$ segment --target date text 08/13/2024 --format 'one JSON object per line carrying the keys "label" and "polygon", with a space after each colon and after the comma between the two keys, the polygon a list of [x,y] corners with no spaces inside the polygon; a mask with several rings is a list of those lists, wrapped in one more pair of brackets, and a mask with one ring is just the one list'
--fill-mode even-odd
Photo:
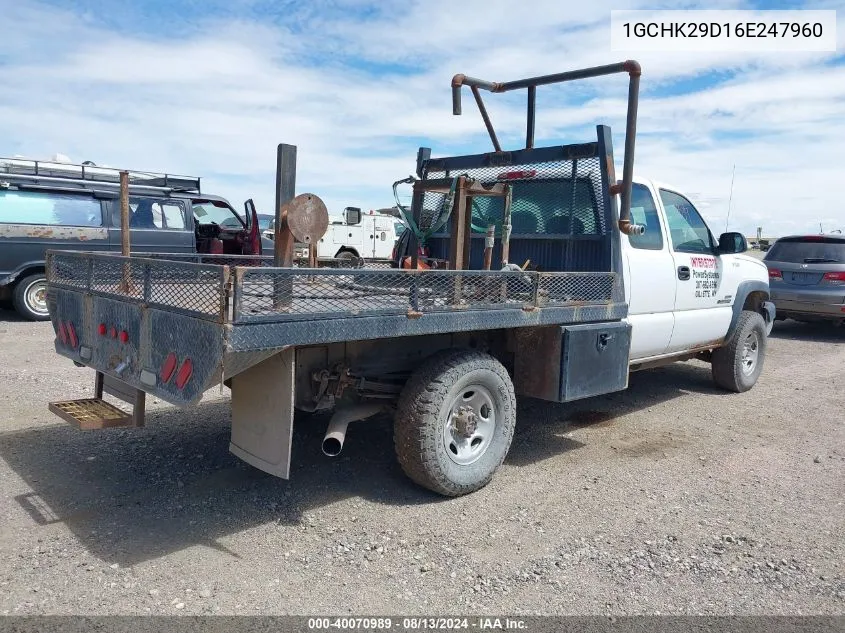
{"label": "date text 08/13/2024", "polygon": [[388,630],[392,629],[408,631],[423,630],[527,630],[527,625],[524,620],[506,617],[480,617],[476,618],[464,617],[404,617],[400,618],[392,617],[339,617],[335,618],[325,617],[321,618],[308,618],[308,630]]}

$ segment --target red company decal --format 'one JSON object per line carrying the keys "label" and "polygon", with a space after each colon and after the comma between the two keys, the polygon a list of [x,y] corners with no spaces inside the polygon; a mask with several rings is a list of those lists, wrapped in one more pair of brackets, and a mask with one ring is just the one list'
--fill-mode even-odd
{"label": "red company decal", "polygon": [[691,266],[695,268],[716,268],[716,262],[715,258],[701,257],[691,257]]}

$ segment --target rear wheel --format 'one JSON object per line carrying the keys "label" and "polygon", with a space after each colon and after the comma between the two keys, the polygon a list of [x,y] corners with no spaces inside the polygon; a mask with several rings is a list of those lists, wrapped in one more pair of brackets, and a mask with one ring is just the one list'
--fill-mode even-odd
{"label": "rear wheel", "polygon": [[13,304],[17,312],[23,317],[29,320],[38,321],[49,320],[46,296],[47,282],[44,272],[23,278],[16,284],[13,295]]}
{"label": "rear wheel", "polygon": [[743,311],[740,315],[734,335],[726,346],[715,350],[712,355],[712,373],[714,380],[719,386],[738,393],[747,391],[753,387],[762,371],[765,356],[767,339],[766,333],[767,325],[762,315],[753,311]]}
{"label": "rear wheel", "polygon": [[513,385],[505,368],[495,359],[487,354],[472,350],[451,350],[431,357],[411,376],[400,397],[394,427],[394,440],[397,457],[405,473],[419,485],[446,496],[458,496],[478,490],[489,482],[507,454],[513,435],[516,417],[516,402]]}
{"label": "rear wheel", "polygon": [[351,251],[344,250],[339,252],[336,256],[336,259],[340,260],[340,266],[344,268],[361,268],[364,264],[364,260],[355,253]]}

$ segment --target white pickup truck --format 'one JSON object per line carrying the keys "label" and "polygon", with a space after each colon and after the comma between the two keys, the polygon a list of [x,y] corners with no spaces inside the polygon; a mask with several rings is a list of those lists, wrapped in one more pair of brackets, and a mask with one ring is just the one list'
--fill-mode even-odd
{"label": "white pickup truck", "polygon": [[651,181],[635,179],[632,189],[631,215],[633,222],[646,227],[643,235],[621,235],[626,299],[629,305],[628,321],[632,326],[629,366],[635,370],[695,357],[712,362],[714,380],[723,387],[739,392],[752,388],[761,372],[767,337],[775,317],[774,304],[769,301],[768,272],[763,262],[741,253],[746,249],[744,237],[738,233],[725,233],[716,241],[701,216],[689,199],[673,187]]}
{"label": "white pickup truck", "polygon": [[[295,412],[333,412],[321,445],[325,455],[339,455],[350,423],[384,412],[392,415],[396,458],[411,480],[447,497],[467,494],[487,485],[509,451],[517,420],[517,398],[526,397],[563,403],[625,390],[631,371],[694,358],[711,363],[714,380],[730,392],[750,390],[762,372],[768,333],[775,316],[765,265],[743,254],[748,246],[740,233],[723,233],[716,241],[692,203],[674,188],[633,178],[633,157],[640,65],[630,61],[507,83],[492,83],[457,74],[453,79],[453,112],[459,114],[461,85],[501,92],[618,73],[630,75],[622,178],[617,181],[610,128],[599,124],[592,142],[536,147],[533,138],[534,100],[529,91],[526,147],[503,152],[476,89],[475,96],[496,152],[432,158],[430,148],[419,148],[410,210],[404,216],[409,228],[400,241],[411,252],[409,267],[262,267],[220,257],[188,262],[176,255],[156,257],[51,251],[47,262],[48,304],[59,354],[96,371],[94,398],[51,403],[51,410],[85,429],[141,425],[145,393],[186,408],[221,381],[232,389],[231,452],[251,465],[284,479],[290,476]],[[315,195],[300,194],[286,212],[303,223]],[[134,403],[131,416],[101,399],[105,391]],[[283,144],[277,162],[277,182],[282,182],[282,165],[294,161]],[[421,269],[421,252],[438,265]]]}

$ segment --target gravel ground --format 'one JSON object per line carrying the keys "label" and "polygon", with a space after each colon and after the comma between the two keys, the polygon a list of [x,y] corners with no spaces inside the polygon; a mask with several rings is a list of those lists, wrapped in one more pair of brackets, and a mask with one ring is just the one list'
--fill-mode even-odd
{"label": "gravel ground", "polygon": [[751,393],[724,394],[712,386],[707,365],[692,362],[633,375],[629,391],[565,406],[523,401],[511,454],[491,485],[468,497],[445,501],[405,480],[393,456],[389,420],[354,423],[342,456],[332,461],[319,453],[324,421],[304,417],[295,429],[293,473],[288,483],[245,466],[228,453],[228,391],[209,393],[199,406],[186,412],[153,401],[145,429],[79,433],[47,411],[47,401],[91,395],[93,374],[53,354],[50,324],[20,322],[12,313],[0,311],[0,613],[9,614],[408,614],[502,613],[523,614],[845,614],[845,507],[845,425],[843,413],[845,331],[788,322],[776,324],[763,377]]}

